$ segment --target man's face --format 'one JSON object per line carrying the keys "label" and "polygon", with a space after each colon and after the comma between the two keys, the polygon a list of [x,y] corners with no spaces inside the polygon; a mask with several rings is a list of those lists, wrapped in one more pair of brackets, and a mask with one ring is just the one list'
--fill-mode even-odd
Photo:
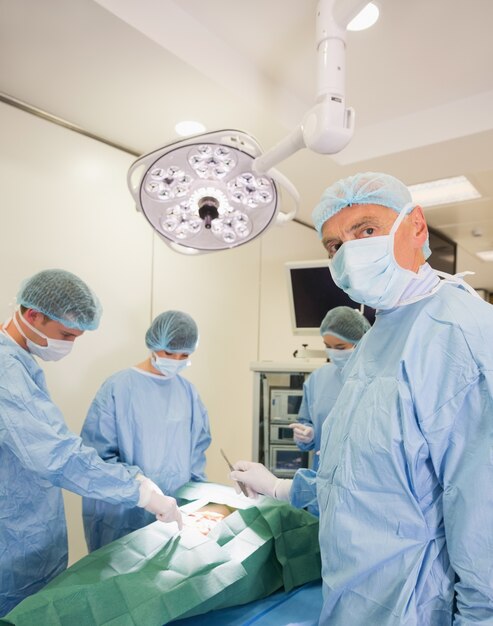
{"label": "man's face", "polygon": [[[322,242],[330,258],[333,258],[339,248],[347,241],[379,236],[388,235],[399,213],[387,207],[368,204],[370,205],[354,205],[343,209],[326,221],[322,228]],[[395,233],[394,248],[394,255],[397,262],[401,267],[417,272],[424,260],[421,250],[427,238],[427,229],[421,207],[415,207],[410,214],[406,216]]]}
{"label": "man's face", "polygon": [[[51,319],[39,312],[31,311],[35,314],[28,321],[38,330],[50,338],[53,339],[68,341],[73,341],[84,333],[84,331],[78,329],[70,328],[57,321]],[[36,343],[40,345],[47,345],[47,341],[33,333],[31,333],[31,339]]]}

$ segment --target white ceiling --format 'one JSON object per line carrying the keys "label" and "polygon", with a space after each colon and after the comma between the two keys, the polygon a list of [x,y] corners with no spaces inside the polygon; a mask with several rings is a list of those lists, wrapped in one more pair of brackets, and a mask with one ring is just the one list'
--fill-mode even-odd
{"label": "white ceiling", "polygon": [[[141,153],[175,140],[174,123],[183,119],[200,119],[208,129],[235,128],[252,133],[267,150],[296,126],[315,99],[316,77],[315,24],[315,0],[91,0],[0,0],[0,91]],[[458,242],[469,253],[493,247],[493,0],[380,0],[381,18],[371,30],[347,34],[346,103],[356,109],[356,134],[347,148],[335,156],[323,156],[303,150],[278,166],[298,188],[303,201],[298,217],[309,224],[311,210],[325,187],[339,177],[366,170],[391,172],[409,184],[465,173],[484,197],[475,201],[426,210],[428,222]],[[493,264],[481,263],[483,285],[493,288]],[[480,238],[471,235],[473,229],[484,233]]]}

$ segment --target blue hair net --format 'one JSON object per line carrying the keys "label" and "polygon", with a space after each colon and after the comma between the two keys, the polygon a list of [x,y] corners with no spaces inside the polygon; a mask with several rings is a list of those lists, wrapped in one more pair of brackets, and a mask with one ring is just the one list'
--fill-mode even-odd
{"label": "blue hair net", "polygon": [[320,333],[322,336],[330,334],[335,336],[344,341],[355,344],[359,341],[364,334],[369,330],[371,326],[367,319],[358,310],[345,306],[340,306],[328,311],[321,324],[320,329]]}
{"label": "blue hair net", "polygon": [[[371,172],[366,172],[347,177],[336,182],[325,190],[320,201],[312,213],[312,220],[317,231],[321,237],[323,224],[334,215],[347,206],[366,204],[373,204],[387,207],[400,213],[403,209],[408,208],[412,201],[411,194],[405,184],[398,179],[388,174]],[[426,259],[431,253],[428,241],[422,247]]]}
{"label": "blue hair net", "polygon": [[192,317],[186,313],[175,310],[171,310],[160,314],[154,319],[146,333],[145,339],[146,345],[149,349],[154,351],[163,350],[170,353],[192,353],[196,348],[198,341],[198,329],[196,324]]}
{"label": "blue hair net", "polygon": [[98,299],[85,282],[75,275],[67,271],[58,269],[50,269],[39,272],[23,282],[17,296],[17,301],[19,305],[37,310],[51,319],[61,323],[65,326],[82,330],[93,330],[98,327],[102,312],[102,307]]}

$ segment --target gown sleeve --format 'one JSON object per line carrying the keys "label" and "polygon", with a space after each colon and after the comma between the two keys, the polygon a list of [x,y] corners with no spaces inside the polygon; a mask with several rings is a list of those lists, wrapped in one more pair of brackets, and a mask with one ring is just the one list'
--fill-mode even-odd
{"label": "gown sleeve", "polygon": [[84,445],[81,439],[67,428],[62,415],[45,390],[37,384],[21,364],[14,362],[5,366],[0,383],[0,444],[9,448],[23,466],[38,476],[56,486],[64,488],[84,496],[105,500],[112,503],[125,503],[131,506],[137,504],[139,497],[139,485],[123,467],[105,464],[99,457],[95,450]]}

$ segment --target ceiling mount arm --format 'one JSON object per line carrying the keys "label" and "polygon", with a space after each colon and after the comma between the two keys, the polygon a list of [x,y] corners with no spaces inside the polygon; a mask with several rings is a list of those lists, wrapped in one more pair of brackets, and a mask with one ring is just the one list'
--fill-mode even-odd
{"label": "ceiling mount arm", "polygon": [[266,173],[277,164],[301,149],[305,147],[301,125],[283,139],[270,149],[256,158],[253,162],[252,167],[255,172],[259,174]]}
{"label": "ceiling mount arm", "polygon": [[305,115],[300,125],[284,139],[255,160],[254,165],[256,171],[265,172],[304,147],[323,154],[333,154],[343,149],[349,142],[353,134],[355,114],[354,109],[345,107],[345,56],[347,24],[368,4],[368,0],[319,0],[316,13],[317,83],[316,103]]}

